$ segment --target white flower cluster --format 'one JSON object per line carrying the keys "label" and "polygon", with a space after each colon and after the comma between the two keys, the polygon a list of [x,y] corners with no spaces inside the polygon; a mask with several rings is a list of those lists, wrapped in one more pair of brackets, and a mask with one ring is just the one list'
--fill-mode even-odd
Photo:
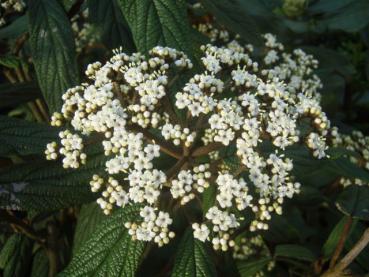
{"label": "white flower cluster", "polygon": [[209,181],[211,176],[211,172],[209,170],[209,164],[201,164],[201,165],[194,167],[192,171],[188,170],[181,170],[178,174],[176,179],[172,180],[170,191],[174,199],[181,198],[181,205],[183,205],[195,198],[195,192],[203,193],[205,189],[209,187]]}
{"label": "white flower cluster", "polygon": [[9,13],[10,14],[17,12],[21,12],[24,10],[25,6],[25,4],[23,0],[2,0],[0,6],[0,27],[6,24],[6,17]]}
{"label": "white flower cluster", "polygon": [[[257,62],[252,59],[252,47],[243,45],[224,32],[214,30],[214,41],[220,40],[222,44],[201,46],[203,70],[187,80],[181,80],[185,72],[191,72],[192,62],[184,53],[168,47],[155,47],[145,56],[139,53],[128,55],[119,50],[114,51],[114,55],[105,65],[98,62],[89,65],[85,73],[90,81],[67,91],[63,96],[64,103],[61,112],[53,115],[52,124],[58,126],[69,121],[74,130],[87,138],[101,143],[107,157],[106,168],[107,179],[94,175],[90,184],[92,191],[101,193],[98,203],[107,215],[115,206],[122,207],[126,205],[142,204],[138,221],[125,224],[134,239],[156,242],[160,246],[167,243],[175,234],[168,230],[172,221],[168,214],[191,202],[196,206],[201,200],[201,194],[208,190],[214,191],[215,197],[203,216],[204,221],[196,223],[195,216],[191,221],[195,237],[202,241],[211,240],[214,249],[226,250],[235,245],[231,235],[240,225],[247,211],[252,211],[250,230],[266,229],[273,213],[281,214],[284,198],[291,198],[300,191],[300,186],[291,175],[293,161],[284,155],[284,150],[295,143],[306,144],[317,159],[325,157],[325,137],[331,125],[319,105],[320,95],[316,92],[321,83],[313,73],[317,63],[312,57],[299,50],[289,54],[283,52],[284,47],[271,34],[265,35],[267,59]],[[67,131],[62,136],[60,153],[66,156],[64,163],[66,167],[77,167],[85,161],[82,138]],[[50,143],[47,148],[46,154],[49,159],[56,159],[57,143]],[[226,164],[231,157],[235,166],[231,168]],[[308,131],[301,132],[302,124]]]}
{"label": "white flower cluster", "polygon": [[163,246],[164,244],[168,244],[171,238],[174,238],[175,232],[169,231],[168,226],[172,223],[172,219],[170,218],[168,213],[160,211],[157,214],[154,208],[147,206],[140,210],[140,216],[143,221],[139,224],[128,222],[125,223],[125,227],[129,229],[129,233],[133,239],[144,241],[154,241],[159,246]]}
{"label": "white flower cluster", "polygon": [[[354,152],[357,155],[350,155],[350,161],[365,169],[365,170],[369,170],[369,137],[364,135],[361,131],[354,131],[350,134],[345,134],[339,133],[337,127],[333,127],[331,131],[331,135],[332,145],[336,147],[343,147],[350,151]],[[345,187],[351,185],[365,185],[369,186],[369,184],[361,179],[357,178],[351,179],[342,177],[339,182]]]}
{"label": "white flower cluster", "polygon": [[[77,134],[72,134],[69,130],[65,130],[60,132],[59,134],[61,146],[58,151],[63,157],[64,155],[63,162],[63,168],[78,168],[81,164],[85,164],[87,155],[82,151],[84,147],[81,137]],[[46,158],[49,160],[57,159],[58,155],[57,151],[58,145],[54,142],[47,144],[47,148],[45,151]]]}

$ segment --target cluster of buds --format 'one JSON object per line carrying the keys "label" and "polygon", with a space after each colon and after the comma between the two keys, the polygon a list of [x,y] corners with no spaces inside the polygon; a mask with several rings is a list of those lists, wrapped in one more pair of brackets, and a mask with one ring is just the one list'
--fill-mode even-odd
{"label": "cluster of buds", "polygon": [[83,151],[84,146],[82,138],[77,134],[72,134],[68,129],[63,131],[59,132],[60,142],[60,146],[58,150],[58,143],[54,142],[47,144],[47,148],[45,151],[46,158],[49,160],[57,159],[59,155],[64,156],[63,161],[63,168],[77,168],[86,163],[86,159],[87,155]]}
{"label": "cluster of buds", "polygon": [[[262,258],[271,258],[271,254],[267,246],[260,235],[255,236],[251,237],[240,236],[235,240],[235,244],[233,250],[233,257],[238,260],[256,260]],[[275,266],[275,261],[271,260],[265,267],[253,276],[261,277],[267,275],[266,272],[272,271]]]}
{"label": "cluster of buds", "polygon": [[[60,113],[54,115],[53,120],[55,126],[69,121],[75,132],[100,142],[107,157],[106,171],[110,178],[106,182],[98,176],[94,176],[91,182],[91,190],[102,194],[98,201],[105,213],[110,213],[114,206],[120,207],[136,204],[142,205],[137,222],[129,222],[125,224],[134,239],[155,242],[160,246],[166,244],[175,234],[169,230],[176,211],[191,202],[196,205],[206,191],[211,190],[215,192],[213,204],[204,213],[202,222],[196,222],[197,215],[190,216],[195,238],[204,241],[211,241],[214,249],[226,250],[235,245],[232,235],[250,211],[253,216],[249,229],[253,231],[268,229],[268,222],[274,213],[281,214],[284,198],[291,198],[300,191],[300,185],[291,174],[294,161],[285,156],[284,151],[294,144],[306,144],[315,158],[325,158],[325,138],[330,127],[329,121],[321,109],[318,89],[322,86],[314,71],[318,62],[301,50],[286,53],[282,44],[271,34],[264,35],[266,57],[253,59],[253,47],[242,44],[225,31],[217,30],[208,25],[198,27],[200,31],[212,34],[213,44],[201,46],[203,68],[184,81],[183,77],[192,72],[193,63],[185,53],[168,47],[154,47],[146,56],[139,53],[128,55],[116,49],[112,58],[104,64],[98,62],[87,66],[86,75],[90,81],[67,91],[63,96],[64,104]],[[63,155],[73,152],[81,153],[83,143],[69,132],[62,136]],[[67,166],[78,167],[83,161],[79,153],[71,164],[67,158]],[[52,149],[57,148],[57,143],[51,143],[46,153],[49,158],[57,158]],[[226,163],[230,159],[235,166],[230,168]],[[201,209],[192,209],[196,213]]]}
{"label": "cluster of buds", "polygon": [[130,230],[128,231],[132,238],[143,241],[154,241],[159,247],[169,243],[170,239],[174,238],[175,232],[169,231],[168,226],[172,223],[172,219],[170,218],[168,213],[160,211],[157,213],[155,209],[149,206],[146,206],[140,210],[140,216],[142,219],[142,223],[138,224],[130,222],[126,222],[125,227]]}
{"label": "cluster of buds", "polygon": [[74,35],[75,39],[76,51],[77,53],[81,53],[84,48],[97,42],[99,38],[98,33],[96,29],[93,25],[88,22],[89,13],[89,9],[85,9],[75,15],[71,18],[71,25]]}
{"label": "cluster of buds", "polygon": [[[349,134],[345,134],[339,133],[337,127],[333,127],[330,133],[331,137],[332,146],[337,147],[343,147],[350,151],[354,152],[357,155],[350,155],[349,159],[352,163],[356,164],[360,167],[364,168],[365,170],[369,170],[369,137],[364,135],[361,131],[354,131]],[[344,187],[352,185],[369,185],[369,184],[361,179],[357,178],[347,178],[341,177],[340,182]]]}

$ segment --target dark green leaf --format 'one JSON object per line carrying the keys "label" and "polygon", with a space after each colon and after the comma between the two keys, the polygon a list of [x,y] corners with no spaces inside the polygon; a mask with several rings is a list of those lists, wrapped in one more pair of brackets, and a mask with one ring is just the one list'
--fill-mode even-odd
{"label": "dark green leaf", "polygon": [[134,41],[138,50],[145,53],[153,47],[159,45],[172,47],[185,52],[191,55],[191,49],[189,37],[189,24],[187,18],[185,1],[181,0],[120,0],[120,6],[132,31]]}
{"label": "dark green leaf", "polygon": [[104,215],[100,207],[95,202],[89,204],[83,205],[79,213],[78,218],[77,224],[74,236],[73,253],[75,253],[79,250],[90,237],[94,232],[96,228],[102,220],[106,219],[106,215]]}
{"label": "dark green leaf", "polygon": [[134,241],[128,233],[128,231],[124,226],[124,222],[135,220],[138,214],[138,207],[127,206],[127,207],[118,209],[116,212],[109,216],[97,226],[95,230],[88,240],[84,243],[76,253],[68,267],[58,276],[66,276],[70,277],[81,276],[135,276],[139,261],[145,245],[143,241]]}
{"label": "dark green leaf", "polygon": [[329,161],[329,168],[331,172],[335,173],[348,178],[357,178],[367,182],[369,182],[369,171],[362,168],[352,162],[347,158],[341,157],[341,158]]}
{"label": "dark green leaf", "polygon": [[316,259],[316,255],[311,251],[307,248],[300,245],[288,244],[284,244],[286,245],[278,245],[275,250],[275,254],[274,254],[276,258],[281,257],[300,260],[308,261],[312,262]]}
{"label": "dark green leaf", "polygon": [[345,76],[349,76],[355,73],[355,69],[350,60],[346,56],[339,52],[328,48],[322,47],[306,46],[301,48],[308,53],[313,55],[319,62],[319,67],[317,72],[319,76],[321,76],[326,73],[330,74],[335,73],[341,74]]}
{"label": "dark green leaf", "polygon": [[92,154],[88,156],[86,165],[76,170],[70,169],[66,170],[61,166],[60,161],[54,161],[36,162],[4,168],[0,173],[0,208],[8,208],[26,210],[34,210],[38,211],[59,209],[73,205],[91,202],[97,195],[90,191],[89,181],[93,174],[104,174],[106,157],[100,154]]}
{"label": "dark green leaf", "polygon": [[237,265],[239,273],[241,277],[247,277],[254,276],[265,268],[272,259],[268,257],[264,258],[261,258],[256,260],[248,261],[250,260],[239,262]]}
{"label": "dark green leaf", "polygon": [[348,5],[343,7],[335,14],[325,19],[319,22],[329,29],[334,30],[340,30],[348,32],[355,32],[359,31],[363,28],[368,25],[369,21],[368,10],[369,12],[369,1],[365,0],[357,0],[352,2]]}
{"label": "dark green leaf", "polygon": [[40,97],[41,95],[39,88],[36,83],[20,83],[16,84],[0,84],[0,108],[16,106],[16,105],[33,100]]}
{"label": "dark green leaf", "polygon": [[353,218],[357,218],[363,220],[369,220],[369,186],[364,186],[352,185],[345,188],[344,190],[339,196],[336,202],[337,208],[344,214],[352,216]]}
{"label": "dark green leaf", "polygon": [[[348,219],[347,217],[343,217],[337,224],[332,231],[324,244],[322,248],[322,253],[324,258],[328,259],[333,253],[342,235],[343,230],[345,225],[346,224]],[[350,230],[348,234],[347,239],[350,237],[352,230],[356,228],[355,227],[358,220],[354,220],[350,226]]]}
{"label": "dark green leaf", "polygon": [[32,265],[31,277],[48,277],[49,263],[49,262],[48,258],[44,249],[40,249],[34,254],[33,258]]}
{"label": "dark green leaf", "polygon": [[47,101],[50,111],[56,111],[60,109],[62,105],[61,95],[68,89],[78,83],[78,74],[76,62],[74,40],[72,30],[68,19],[61,4],[56,0],[34,0],[29,2],[29,25],[31,53],[37,74],[37,78],[46,101]]}
{"label": "dark green leaf", "polygon": [[3,156],[13,154],[25,155],[36,154],[43,154],[47,143],[56,139],[57,137],[58,129],[45,124],[41,124],[13,118],[4,116],[0,116],[0,156]]}
{"label": "dark green leaf", "polygon": [[130,31],[121,11],[118,6],[116,0],[88,0],[89,14],[89,18],[92,23],[97,27],[101,35],[101,39],[109,48],[113,49],[122,46],[124,51],[130,53],[135,50]]}
{"label": "dark green leaf", "polygon": [[7,241],[2,249],[0,253],[0,266],[3,270],[3,275],[1,276],[8,277],[21,276],[25,276],[29,269],[31,261],[32,247],[32,241],[26,237],[20,234],[13,234]]}
{"label": "dark green leaf", "polygon": [[22,34],[23,33],[27,31],[27,15],[22,15],[15,20],[9,25],[0,29],[0,39],[12,39],[16,38]]}
{"label": "dark green leaf", "polygon": [[193,234],[191,229],[187,229],[182,238],[178,248],[176,256],[172,273],[173,277],[181,276],[192,277],[201,277],[216,276],[215,268],[211,256],[208,254],[206,245],[202,242],[194,238]]}
{"label": "dark green leaf", "polygon": [[0,59],[0,65],[1,65],[8,68],[14,69],[19,67],[21,63],[21,59],[15,56],[9,55],[7,56],[1,56]]}
{"label": "dark green leaf", "polygon": [[215,204],[217,192],[217,187],[213,185],[211,185],[206,189],[202,195],[202,202],[203,206],[202,206],[204,215],[214,204]]}
{"label": "dark green leaf", "polygon": [[320,0],[316,2],[308,8],[309,11],[315,13],[331,13],[335,12],[340,9],[354,2],[356,0],[339,0],[341,1],[333,0]]}

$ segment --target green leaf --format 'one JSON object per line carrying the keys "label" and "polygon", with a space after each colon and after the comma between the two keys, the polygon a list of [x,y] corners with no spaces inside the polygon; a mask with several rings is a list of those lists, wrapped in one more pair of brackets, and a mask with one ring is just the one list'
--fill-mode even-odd
{"label": "green leaf", "polygon": [[14,69],[19,67],[21,63],[21,59],[17,57],[12,55],[7,55],[9,56],[0,56],[0,65],[1,65],[8,68]]}
{"label": "green leaf", "polygon": [[237,263],[237,267],[240,275],[242,277],[247,277],[254,276],[265,268],[272,259],[268,257],[264,257],[266,258],[262,258],[255,260],[250,261],[248,260]]}
{"label": "green leaf", "polygon": [[[348,219],[347,217],[343,217],[337,224],[332,231],[324,244],[322,248],[322,251],[323,257],[327,259],[332,256],[333,253],[340,239],[345,225]],[[358,220],[353,220],[352,224],[351,224],[347,239],[350,237],[351,233],[355,228],[357,221]]]}
{"label": "green leaf", "polygon": [[124,226],[124,222],[135,220],[138,214],[138,207],[127,206],[116,210],[116,212],[109,216],[97,226],[95,230],[88,240],[83,244],[73,257],[71,262],[65,270],[57,276],[66,276],[70,277],[83,276],[134,276],[138,266],[140,258],[146,244],[141,241],[133,240]]}
{"label": "green leaf", "polygon": [[288,244],[284,244],[286,245],[277,245],[274,255],[277,258],[282,257],[290,259],[294,259],[307,261],[311,262],[315,260],[316,256],[312,251],[307,248],[300,245]]}
{"label": "green leaf", "polygon": [[33,257],[31,275],[29,276],[34,277],[48,277],[49,263],[49,262],[48,258],[44,249],[39,249],[34,255]]}
{"label": "green leaf", "polygon": [[202,242],[198,240],[193,237],[193,233],[191,229],[187,229],[180,241],[174,263],[172,274],[173,277],[184,277],[182,276],[191,277],[201,277],[216,276],[215,266],[214,265],[211,257],[208,253],[206,245]]}
{"label": "green leaf", "polygon": [[203,192],[202,197],[202,209],[204,214],[215,204],[217,192],[217,188],[215,185],[211,185]]}
{"label": "green leaf", "polygon": [[357,0],[343,7],[335,14],[327,18],[320,21],[319,23],[325,26],[329,29],[334,30],[339,30],[349,32],[357,32],[367,26],[369,22],[368,9],[369,11],[369,1],[365,0]]}
{"label": "green leaf", "polygon": [[22,155],[39,154],[43,154],[47,143],[57,138],[58,129],[45,124],[36,123],[0,115],[0,156],[4,156],[14,154]]}
{"label": "green leaf", "polygon": [[74,237],[73,249],[73,253],[76,253],[84,244],[88,240],[95,230],[99,223],[106,219],[106,215],[104,215],[101,208],[94,202],[89,204],[83,205],[79,213],[75,232]]}
{"label": "green leaf", "polygon": [[189,24],[187,18],[185,1],[181,0],[119,0],[120,6],[132,31],[134,41],[138,50],[145,53],[155,46],[167,46],[181,50],[191,55],[191,49],[189,37]]}
{"label": "green leaf", "polygon": [[276,19],[269,9],[259,1],[225,0],[204,0],[201,1],[205,8],[213,14],[219,22],[230,30],[239,35],[248,42],[258,45],[262,44],[261,34],[265,32],[277,32],[278,28],[281,28],[280,21]]}
{"label": "green leaf", "polygon": [[72,30],[68,19],[61,4],[56,0],[34,0],[29,2],[29,20],[30,46],[32,58],[34,63],[39,84],[51,112],[60,110],[62,103],[62,95],[68,88],[72,87],[78,83],[78,74],[76,60],[74,40]]}
{"label": "green leaf", "polygon": [[313,13],[331,13],[335,12],[340,9],[355,1],[356,0],[339,0],[341,1],[333,0],[319,0],[309,7],[308,10]]}
{"label": "green leaf", "polygon": [[0,29],[0,39],[14,39],[21,35],[23,33],[27,31],[27,15],[22,15],[16,19],[9,25]]}
{"label": "green leaf", "polygon": [[25,276],[29,269],[31,261],[32,247],[32,241],[26,237],[20,234],[13,234],[6,242],[0,253],[0,266],[3,270],[3,277]]}
{"label": "green leaf", "polygon": [[89,181],[93,174],[104,174],[106,157],[99,153],[88,155],[86,165],[76,170],[70,169],[65,169],[61,166],[60,161],[53,161],[35,162],[3,168],[0,172],[0,208],[5,208],[40,211],[61,209],[73,205],[91,202],[98,196],[90,191]]}
{"label": "green leaf", "polygon": [[352,185],[345,188],[343,192],[339,195],[336,201],[336,205],[339,210],[344,214],[352,216],[353,218],[357,218],[363,220],[369,220],[369,186],[364,186]]}
{"label": "green leaf", "polygon": [[101,35],[101,39],[109,48],[113,49],[122,46],[125,52],[132,53],[135,49],[132,39],[132,36],[128,27],[128,24],[124,18],[122,13],[117,4],[116,0],[88,0],[89,14],[89,19],[98,29]]}
{"label": "green leaf", "polygon": [[329,168],[331,172],[336,173],[342,176],[349,178],[357,178],[367,182],[369,182],[369,171],[365,169],[360,167],[356,164],[352,162],[348,159],[344,157],[341,157],[341,158],[333,160],[329,160],[330,164]]}
{"label": "green leaf", "polygon": [[0,84],[0,108],[9,107],[13,107],[19,104],[33,100],[40,97],[41,95],[39,88],[36,83],[27,82],[27,83],[8,84],[8,83],[4,84]]}

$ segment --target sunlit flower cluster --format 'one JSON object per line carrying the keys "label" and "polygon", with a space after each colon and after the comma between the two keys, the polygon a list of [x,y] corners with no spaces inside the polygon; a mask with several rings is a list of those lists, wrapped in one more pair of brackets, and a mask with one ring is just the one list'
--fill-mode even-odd
{"label": "sunlit flower cluster", "polygon": [[17,12],[21,12],[24,10],[25,6],[25,4],[23,0],[5,0],[0,2],[0,27],[5,24],[6,24],[6,16],[13,13]]}
{"label": "sunlit flower cluster", "polygon": [[[295,144],[306,144],[315,158],[324,158],[326,147],[325,138],[331,125],[320,106],[320,96],[317,91],[321,86],[320,80],[313,72],[318,62],[301,50],[294,50],[291,54],[284,52],[284,46],[271,34],[265,34],[264,58],[253,58],[253,46],[243,45],[225,31],[217,30],[208,25],[197,27],[205,33],[210,33],[213,43],[201,46],[203,57],[199,60],[202,64],[190,78],[184,79],[194,69],[190,58],[182,52],[168,47],[154,47],[146,56],[139,53],[128,55],[116,49],[112,58],[104,64],[97,62],[89,65],[86,72],[89,82],[70,89],[63,96],[64,104],[60,113],[54,113],[51,124],[59,126],[69,121],[74,131],[62,131],[60,143],[52,142],[47,147],[46,154],[48,159],[63,157],[64,167],[76,168],[86,161],[84,142],[100,142],[106,157],[106,177],[94,175],[90,183],[92,192],[98,192],[102,195],[97,201],[105,213],[109,214],[114,208],[134,204],[141,204],[140,217],[135,221],[124,224],[134,239],[155,242],[160,246],[166,244],[175,235],[170,229],[176,211],[185,205],[198,205],[198,209],[193,209],[195,214],[203,209],[203,215],[189,215],[195,238],[212,243],[214,249],[226,250],[235,245],[232,235],[248,214],[252,217],[248,228],[252,231],[268,229],[268,222],[274,213],[281,214],[284,198],[291,198],[300,191],[300,185],[291,174],[294,162],[284,153],[288,147]],[[208,200],[206,210],[202,203],[205,192]]]}
{"label": "sunlit flower cluster", "polygon": [[[361,131],[354,131],[349,134],[345,134],[338,132],[338,128],[334,127],[331,131],[332,141],[332,145],[336,147],[342,147],[350,151],[354,154],[349,156],[350,161],[365,169],[365,170],[369,170],[369,137],[364,135]],[[345,187],[353,184],[358,185],[369,185],[368,183],[361,179],[357,178],[353,179],[341,177],[340,182]]]}

